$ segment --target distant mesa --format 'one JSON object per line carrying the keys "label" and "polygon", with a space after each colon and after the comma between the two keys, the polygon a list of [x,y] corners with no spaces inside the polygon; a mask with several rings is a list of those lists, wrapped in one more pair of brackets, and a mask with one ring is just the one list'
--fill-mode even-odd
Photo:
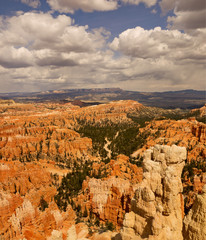
{"label": "distant mesa", "polygon": [[71,104],[77,106],[84,107],[86,104],[80,100],[75,100],[71,102]]}
{"label": "distant mesa", "polygon": [[73,100],[75,101],[71,101],[70,103],[75,106],[84,107],[90,106],[93,105],[97,105],[101,104],[98,102],[86,102],[79,100]]}

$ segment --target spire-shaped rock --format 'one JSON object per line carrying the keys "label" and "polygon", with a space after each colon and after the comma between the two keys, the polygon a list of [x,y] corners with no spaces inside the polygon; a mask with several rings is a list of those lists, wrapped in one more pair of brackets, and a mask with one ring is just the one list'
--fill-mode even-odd
{"label": "spire-shaped rock", "polygon": [[155,145],[154,147],[146,151],[144,155],[143,168],[143,180],[142,182],[136,191],[132,204],[132,212],[126,214],[123,225],[123,229],[121,233],[122,237],[122,240],[136,240],[140,239],[157,240],[173,240],[175,239],[182,240],[182,223],[183,211],[182,213],[183,205],[181,175],[185,163],[186,155],[186,149],[182,147],[177,147],[176,145],[168,146]]}

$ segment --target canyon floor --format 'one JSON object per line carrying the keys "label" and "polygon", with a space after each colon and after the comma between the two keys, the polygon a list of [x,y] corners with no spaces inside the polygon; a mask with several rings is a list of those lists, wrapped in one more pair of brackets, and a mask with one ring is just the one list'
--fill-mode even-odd
{"label": "canyon floor", "polygon": [[145,106],[133,100],[122,100],[96,105],[81,107],[74,103],[49,101],[45,102],[29,103],[16,102],[12,100],[0,100],[0,240],[7,240],[11,239],[18,240],[40,239],[44,240],[111,240],[136,240],[140,239],[157,240],[168,240],[177,239],[192,240],[196,239],[201,240],[206,239],[206,131],[206,105],[194,110],[166,109]]}

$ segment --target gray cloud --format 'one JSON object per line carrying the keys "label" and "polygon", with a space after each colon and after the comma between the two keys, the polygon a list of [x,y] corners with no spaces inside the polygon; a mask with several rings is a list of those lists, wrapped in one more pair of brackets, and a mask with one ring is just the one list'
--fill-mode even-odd
{"label": "gray cloud", "polygon": [[140,3],[144,3],[147,7],[151,7],[155,5],[157,2],[157,0],[121,0],[123,3],[128,4],[135,5],[139,5]]}
{"label": "gray cloud", "polygon": [[168,23],[169,23],[168,27],[173,29],[177,29],[186,31],[190,31],[199,28],[205,28],[206,26],[206,5],[205,0],[195,0],[197,1],[191,0],[180,0],[182,1],[176,0],[163,0],[159,3],[163,13],[169,12],[167,11],[173,10],[174,14],[174,16],[170,17],[168,17]]}
{"label": "gray cloud", "polygon": [[180,12],[182,11],[186,12],[184,11],[201,11],[206,8],[206,4],[205,0],[180,0],[182,1],[177,1],[176,7],[176,11]]}
{"label": "gray cloud", "polygon": [[169,28],[175,29],[186,30],[184,31],[193,30],[199,28],[205,28],[206,26],[206,10],[204,9],[200,11],[193,11],[183,12],[175,11],[176,16],[170,17],[168,17]]}

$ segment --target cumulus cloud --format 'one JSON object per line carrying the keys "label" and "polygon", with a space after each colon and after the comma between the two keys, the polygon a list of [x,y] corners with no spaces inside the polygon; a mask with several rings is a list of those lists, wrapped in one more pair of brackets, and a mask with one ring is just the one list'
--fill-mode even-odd
{"label": "cumulus cloud", "polygon": [[114,39],[110,46],[114,51],[118,51],[129,58],[131,62],[127,68],[125,68],[122,72],[128,79],[133,80],[137,79],[141,80],[146,79],[151,82],[155,83],[165,81],[164,87],[169,85],[179,87],[185,83],[195,88],[194,82],[198,81],[198,84],[204,88],[204,76],[206,73],[205,67],[206,61],[206,45],[203,39],[205,38],[205,31],[199,29],[193,36],[176,30],[163,30],[159,27],[151,30],[146,30],[140,27],[135,27],[137,28],[129,29],[120,34],[119,37]]}
{"label": "cumulus cloud", "polygon": [[73,12],[77,10],[80,9],[85,12],[102,11],[109,11],[117,9],[121,4],[138,5],[141,3],[143,3],[148,7],[154,6],[157,2],[157,0],[119,0],[121,1],[115,0],[67,0],[47,0],[48,3],[52,9],[58,11],[62,13],[75,13]]}
{"label": "cumulus cloud", "polygon": [[17,49],[11,46],[12,47],[4,47],[0,49],[1,54],[0,57],[0,65],[1,65],[6,68],[19,68],[31,66],[33,61],[32,54],[30,51],[23,47],[21,47]]}
{"label": "cumulus cloud", "polygon": [[[89,30],[87,26],[79,26],[75,25],[72,19],[65,15],[61,15],[54,17],[49,13],[40,13],[31,12],[27,13],[20,13],[16,16],[3,18],[0,18],[0,63],[1,85],[6,81],[11,86],[6,89],[15,89],[15,91],[48,89],[53,88],[77,86],[82,87],[84,80],[88,81],[88,87],[90,83],[95,84],[98,78],[99,82],[106,77],[106,73],[98,76],[104,67],[105,62],[109,62],[112,58],[113,53],[109,50],[102,50],[106,48],[106,43],[109,33],[102,28],[98,29]],[[18,84],[22,86],[20,89]]]}
{"label": "cumulus cloud", "polygon": [[105,42],[105,33],[104,29],[97,29],[93,31],[89,31],[87,26],[79,26],[73,25],[73,21],[71,18],[64,15],[60,15],[56,18],[48,13],[33,13],[29,12],[8,18],[1,19],[0,34],[0,65],[7,67],[24,67],[33,65],[46,66],[74,66],[79,64],[78,61],[82,61],[82,59],[77,57],[78,55],[82,57],[81,53],[91,54],[104,46]]}
{"label": "cumulus cloud", "polygon": [[31,7],[36,8],[37,8],[41,5],[40,0],[21,0],[21,2]]}
{"label": "cumulus cloud", "polygon": [[161,57],[174,58],[178,59],[188,54],[187,53],[192,51],[194,55],[205,55],[201,52],[200,47],[196,42],[196,39],[192,38],[190,35],[182,33],[177,30],[163,30],[159,27],[150,30],[146,30],[140,27],[135,27],[137,28],[127,30],[120,34],[118,38],[115,38],[111,44],[111,48],[117,51],[120,51],[126,55],[139,58],[159,58]]}
{"label": "cumulus cloud", "polygon": [[63,88],[102,87],[120,87],[133,90],[155,91],[173,89],[187,88],[204,89],[204,80],[206,73],[205,67],[206,61],[206,46],[205,42],[206,34],[206,30],[202,28],[197,29],[191,33],[184,33],[177,30],[163,30],[159,27],[149,30],[138,27],[124,31],[110,43],[107,44],[109,33],[102,28],[90,30],[87,26],[77,26],[71,18],[65,15],[53,16],[49,13],[39,13],[31,12],[29,13],[20,13],[16,16],[4,18],[0,18],[0,79],[1,89],[12,91],[26,91],[30,90],[34,91]]}
{"label": "cumulus cloud", "polygon": [[206,26],[206,7],[205,0],[195,0],[197,1],[191,0],[180,0],[182,1],[176,0],[163,0],[160,2],[160,6],[164,14],[165,13],[171,10],[175,11],[174,12],[174,16],[170,17],[168,17],[168,23],[170,24],[167,26],[173,29],[177,29],[181,30],[190,31],[199,28],[205,28]]}
{"label": "cumulus cloud", "polygon": [[72,13],[76,10],[80,9],[86,12],[99,11],[108,11],[117,9],[118,5],[117,1],[113,0],[70,0],[47,0],[48,4],[50,5],[52,9],[60,12],[71,13]]}

